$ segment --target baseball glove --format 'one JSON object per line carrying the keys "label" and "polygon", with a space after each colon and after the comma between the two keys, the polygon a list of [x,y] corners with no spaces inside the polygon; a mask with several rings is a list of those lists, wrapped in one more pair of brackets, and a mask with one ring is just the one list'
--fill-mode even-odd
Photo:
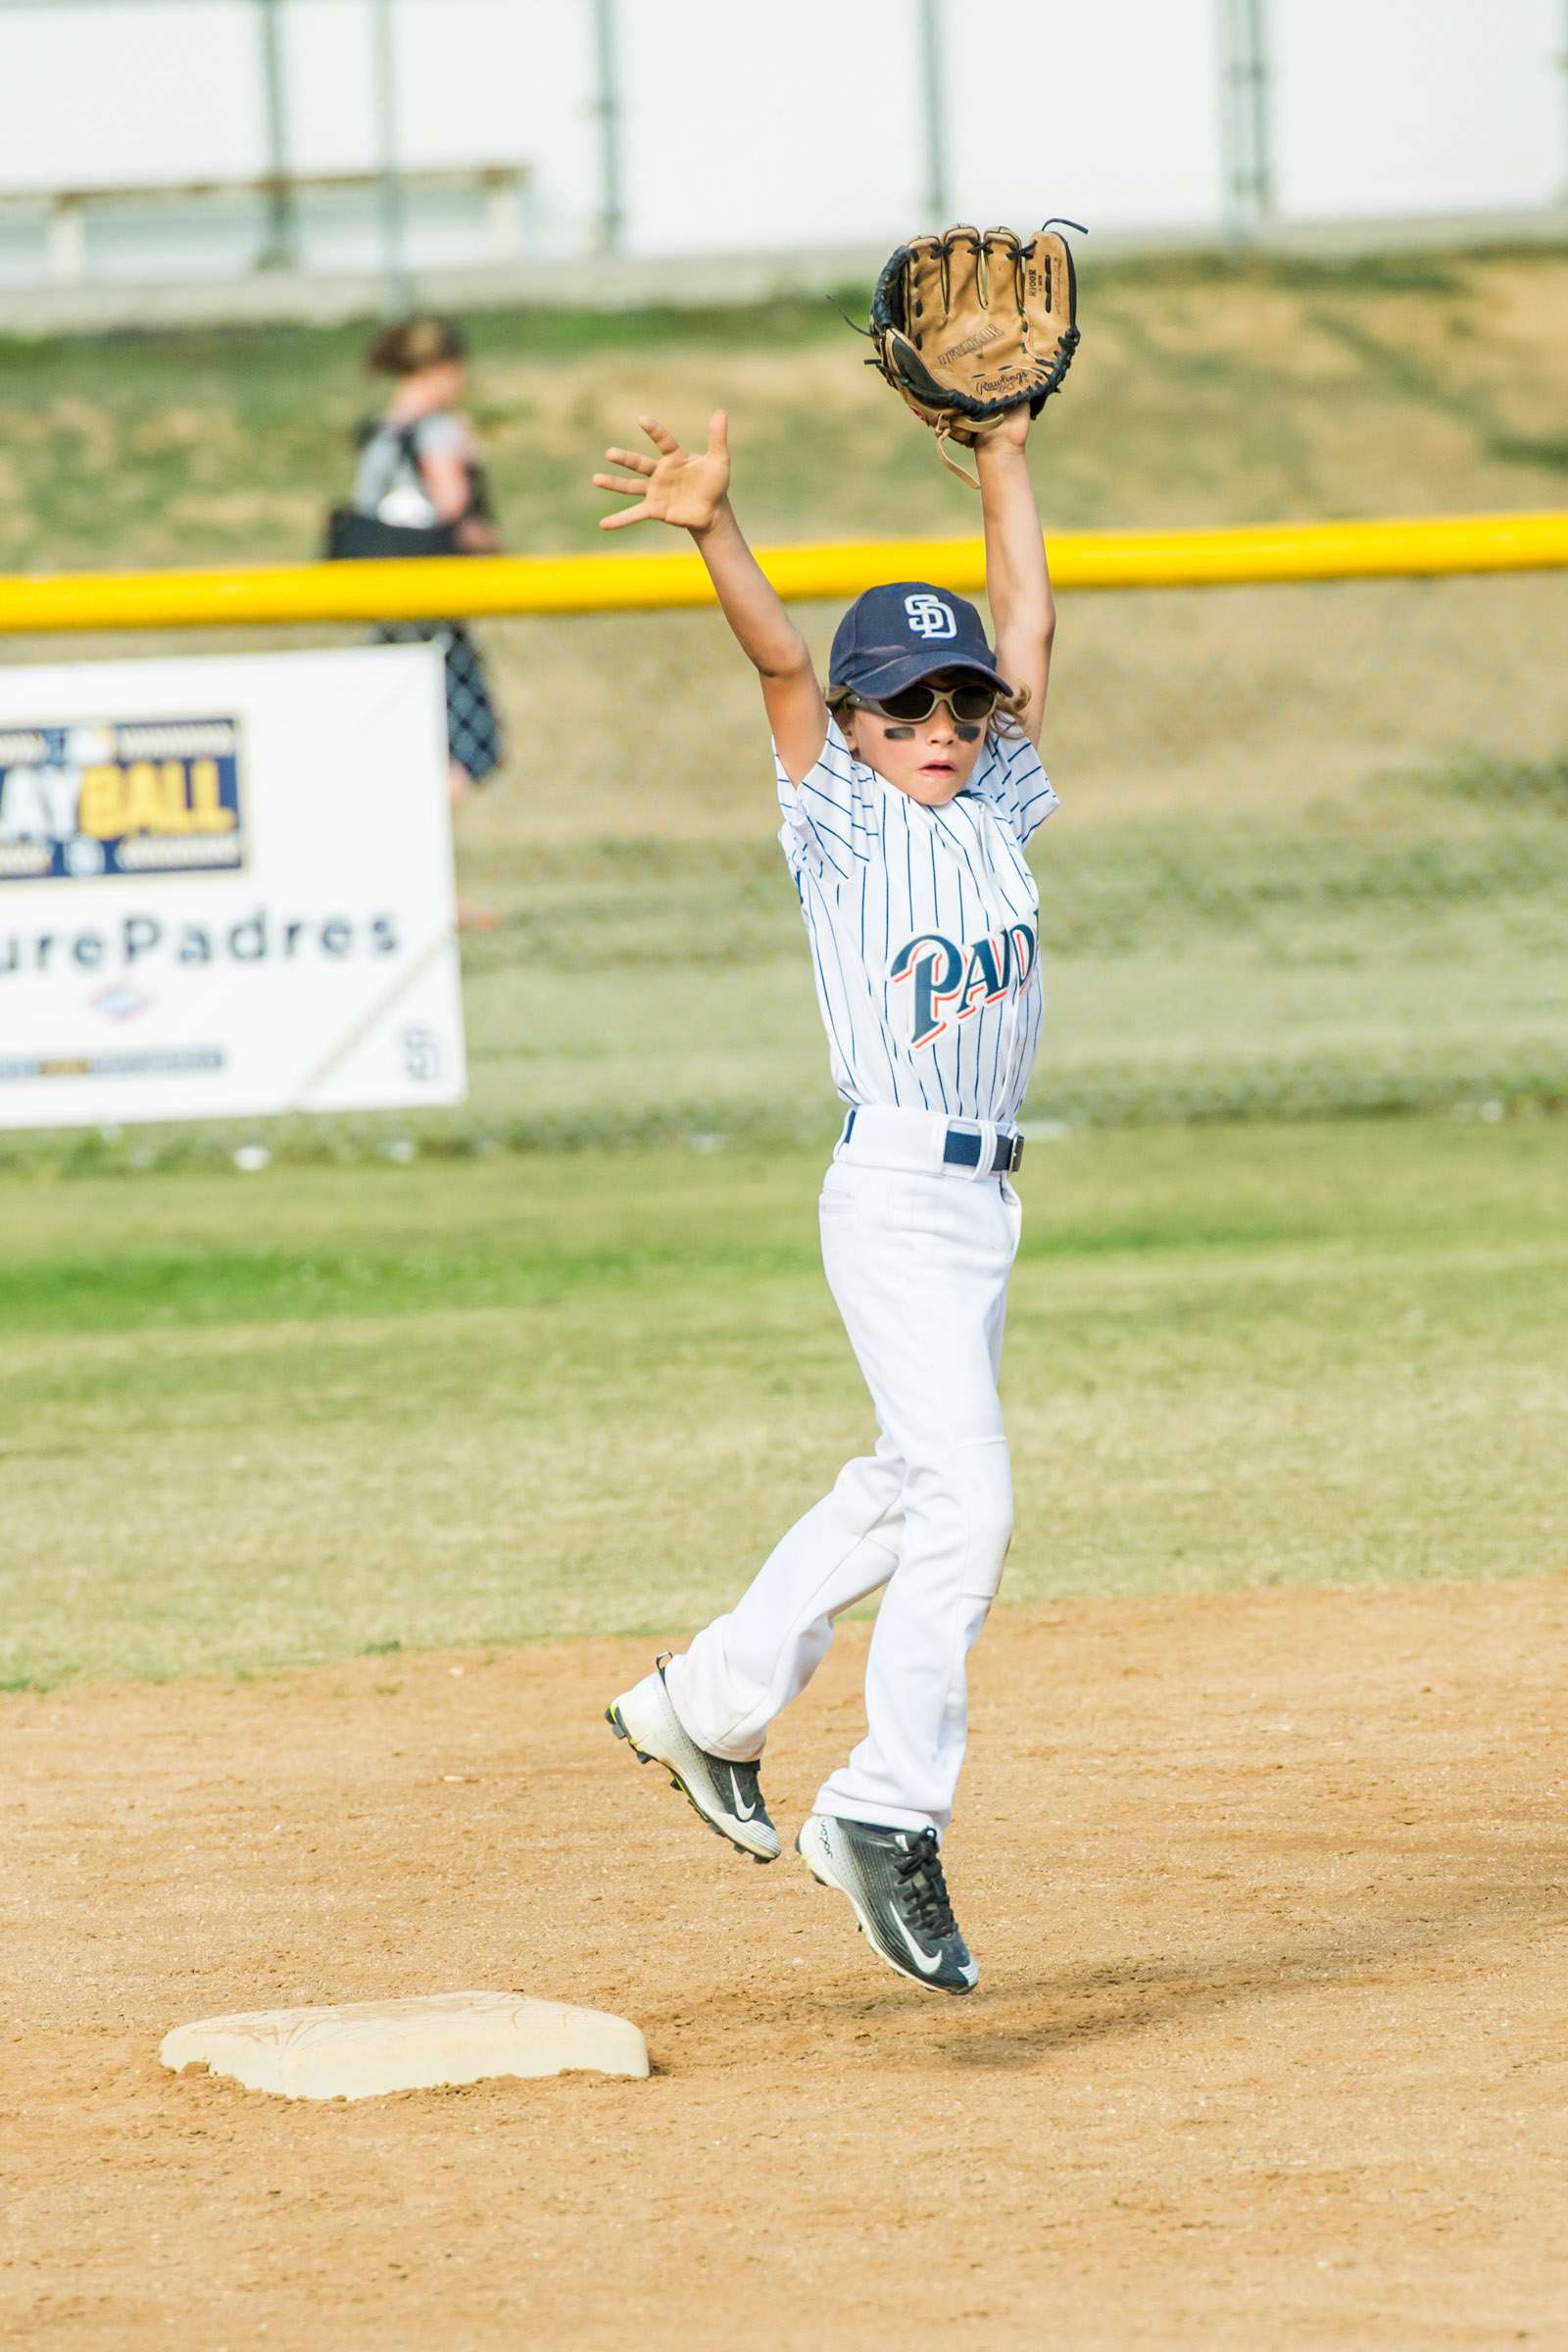
{"label": "baseball glove", "polygon": [[944,464],[973,484],[976,479],[948,456],[949,441],[973,447],[1008,410],[1026,402],[1033,416],[1061,385],[1079,341],[1074,262],[1064,239],[1048,224],[1026,244],[1004,227],[980,233],[961,224],[937,236],[917,238],[894,251],[879,275],[871,308],[872,361],[917,416],[936,432]]}

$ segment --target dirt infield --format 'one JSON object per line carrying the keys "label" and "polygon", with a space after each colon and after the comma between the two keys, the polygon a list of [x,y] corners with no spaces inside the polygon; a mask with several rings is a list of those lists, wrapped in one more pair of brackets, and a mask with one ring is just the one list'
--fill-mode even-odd
{"label": "dirt infield", "polygon": [[[458,1657],[370,1659],[265,1682],[90,1690],[0,1701],[5,1853],[0,2334],[16,2345],[677,2347],[872,2346],[1480,2347],[1568,2341],[1568,1995],[1567,1588],[1559,1582],[1066,1605],[996,1618],[975,1659],[975,1739],[949,1872],[984,1979],[968,2002],[923,1998],[883,1970],[792,1857],[764,1872],[732,1855],[611,1740],[596,1713],[649,1647],[604,1642]],[[658,2072],[647,2084],[569,2078],[306,2109],[158,2068],[155,2045],[169,2024],[229,2008],[508,1985],[624,2010],[645,2026]],[[864,1627],[852,1628],[769,1752],[769,1801],[790,1828],[856,1723]]]}

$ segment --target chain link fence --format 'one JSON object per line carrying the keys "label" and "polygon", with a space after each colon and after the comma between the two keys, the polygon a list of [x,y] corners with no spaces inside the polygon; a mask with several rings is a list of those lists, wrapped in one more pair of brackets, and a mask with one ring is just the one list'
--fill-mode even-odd
{"label": "chain link fence", "polygon": [[[1568,574],[1064,596],[1045,750],[1064,807],[1036,839],[1049,1015],[1024,1125],[1441,1109],[1483,1118],[1568,1099]],[[258,1137],[292,1155],[566,1148],[683,1138],[694,1147],[825,1140],[837,1116],[795,898],[776,845],[771,765],[753,680],[711,612],[477,623],[505,736],[504,766],[458,817],[460,884],[497,924],[464,938],[471,1098],[457,1111],[0,1140],[0,1157],[219,1158]],[[169,650],[170,639],[9,646],[10,659]],[[222,647],[354,641],[342,629],[225,635]],[[807,606],[802,623],[823,657],[837,612]]]}
{"label": "chain link fence", "polygon": [[1032,1102],[1064,1117],[1126,1118],[1282,1114],[1560,1101],[1568,1094],[1568,679],[1549,652],[1568,624],[1568,581],[1550,577],[1381,583],[1117,599],[1086,614],[1077,663],[1070,623],[1061,667],[1060,789],[1075,817],[1041,858],[1059,1020]]}
{"label": "chain link fence", "polygon": [[[1568,640],[1568,576],[1533,576],[1064,597],[1045,751],[1064,808],[1036,840],[1049,1016],[1026,1121],[1124,1121],[1554,1103],[1568,1095],[1568,671],[1552,650]],[[672,1127],[699,1137],[807,1127],[832,1113],[807,958],[772,827],[769,766],[752,686],[714,620],[697,615],[559,625],[541,633],[546,675],[586,680],[583,700],[558,704],[529,660],[522,625],[490,631],[513,717],[515,820],[486,807],[468,834],[477,888],[486,847],[514,858],[517,920],[469,958],[476,1112],[518,1140]],[[835,614],[808,610],[808,634],[823,654]]]}

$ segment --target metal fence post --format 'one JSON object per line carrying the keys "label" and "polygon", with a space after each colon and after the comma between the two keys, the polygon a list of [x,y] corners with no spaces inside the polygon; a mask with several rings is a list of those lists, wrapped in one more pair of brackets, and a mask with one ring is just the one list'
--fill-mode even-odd
{"label": "metal fence post", "polygon": [[947,224],[950,207],[949,182],[943,103],[943,16],[941,0],[919,0],[917,30],[924,137],[925,180],[924,202],[928,228],[935,233]]}
{"label": "metal fence post", "polygon": [[600,251],[612,254],[620,250],[624,232],[621,141],[621,106],[615,0],[593,0],[596,85],[592,108],[599,121],[600,179],[600,205],[595,240]]}
{"label": "metal fence post", "polygon": [[407,257],[407,227],[405,193],[399,167],[395,45],[392,0],[371,0],[372,75],[382,246],[383,306],[388,318],[404,314],[414,306],[414,292]]}
{"label": "metal fence post", "polygon": [[262,70],[268,139],[268,184],[264,240],[256,261],[261,270],[294,268],[299,262],[297,210],[293,185],[289,173],[287,86],[282,35],[282,0],[258,0]]}
{"label": "metal fence post", "polygon": [[1249,248],[1273,208],[1268,51],[1264,0],[1220,0],[1222,89],[1220,115],[1222,155],[1224,242],[1233,252]]}

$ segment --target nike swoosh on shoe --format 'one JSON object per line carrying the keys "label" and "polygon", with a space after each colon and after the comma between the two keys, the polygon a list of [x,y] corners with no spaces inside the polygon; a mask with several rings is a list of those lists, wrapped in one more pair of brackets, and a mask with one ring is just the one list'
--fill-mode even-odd
{"label": "nike swoosh on shoe", "polygon": [[934,1955],[927,1955],[910,1935],[903,1919],[894,1912],[892,1922],[922,1975],[933,1976],[942,1964],[942,1956],[940,1952]]}
{"label": "nike swoosh on shoe", "polygon": [[753,1819],[757,1809],[755,1805],[746,1804],[742,1799],[738,1781],[732,1771],[731,1779],[732,1809],[735,1817],[745,1822]]}

